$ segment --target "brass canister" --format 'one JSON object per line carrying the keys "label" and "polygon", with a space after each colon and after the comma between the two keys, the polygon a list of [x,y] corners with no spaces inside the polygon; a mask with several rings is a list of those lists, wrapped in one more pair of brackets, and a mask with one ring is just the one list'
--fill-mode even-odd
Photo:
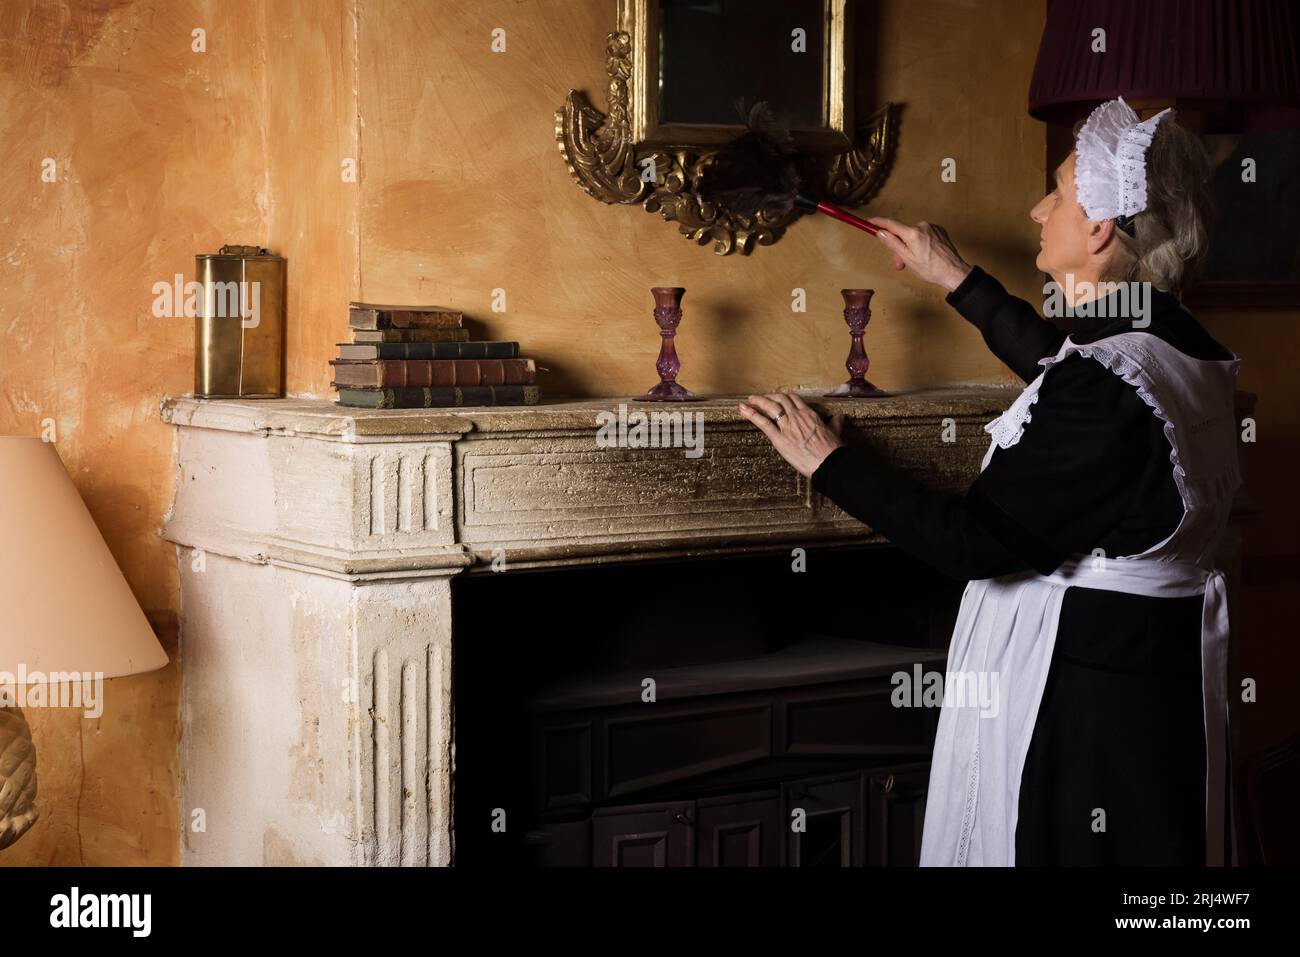
{"label": "brass canister", "polygon": [[284,396],[284,356],[286,260],[257,246],[224,245],[219,253],[196,255],[198,294],[195,324],[195,396],[203,398],[276,398]]}

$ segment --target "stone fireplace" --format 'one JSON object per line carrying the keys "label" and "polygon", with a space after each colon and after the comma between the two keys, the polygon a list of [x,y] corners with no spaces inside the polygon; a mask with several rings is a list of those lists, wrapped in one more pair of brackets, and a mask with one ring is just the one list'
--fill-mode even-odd
{"label": "stone fireplace", "polygon": [[[506,859],[540,863],[672,863],[785,862],[803,845],[808,857],[887,864],[917,833],[934,714],[903,719],[886,707],[890,673],[915,666],[941,668],[959,584],[940,579],[812,491],[724,397],[694,404],[704,421],[703,453],[693,458],[672,447],[603,447],[595,441],[598,417],[627,399],[569,401],[528,408],[367,411],[314,400],[178,400],[165,400],[161,414],[177,434],[176,497],[161,534],[177,548],[181,587],[183,861],[190,864],[472,865]],[[834,403],[873,451],[939,488],[962,491],[974,477],[989,438],[982,428],[1018,394],[1009,387],[961,387]],[[785,845],[791,809],[857,807],[856,818],[811,813],[802,845]],[[658,704],[644,704],[645,678],[658,690]],[[800,579],[800,556],[821,578]]]}

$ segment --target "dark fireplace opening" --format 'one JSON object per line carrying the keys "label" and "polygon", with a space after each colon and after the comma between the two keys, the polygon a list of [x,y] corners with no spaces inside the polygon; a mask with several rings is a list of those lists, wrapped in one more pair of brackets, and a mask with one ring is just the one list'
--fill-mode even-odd
{"label": "dark fireplace opening", "polygon": [[891,705],[892,674],[941,670],[964,583],[948,579],[892,547],[808,549],[801,572],[791,551],[738,557],[660,560],[608,565],[466,574],[453,580],[453,682],[456,767],[453,782],[455,862],[458,866],[755,865],[830,866],[915,863],[937,709]]}

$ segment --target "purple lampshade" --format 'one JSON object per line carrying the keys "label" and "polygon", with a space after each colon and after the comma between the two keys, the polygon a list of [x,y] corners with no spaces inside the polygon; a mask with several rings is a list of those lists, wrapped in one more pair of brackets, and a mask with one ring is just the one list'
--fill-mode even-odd
{"label": "purple lampshade", "polygon": [[[1030,87],[1029,113],[1046,122],[1069,124],[1086,115],[1096,104],[1122,95],[1127,100],[1169,101],[1200,110],[1206,118],[1205,132],[1242,132],[1283,127],[1300,128],[1300,4],[1293,0],[1048,0],[1046,22]],[[1093,52],[1094,30],[1105,29],[1106,52]]]}

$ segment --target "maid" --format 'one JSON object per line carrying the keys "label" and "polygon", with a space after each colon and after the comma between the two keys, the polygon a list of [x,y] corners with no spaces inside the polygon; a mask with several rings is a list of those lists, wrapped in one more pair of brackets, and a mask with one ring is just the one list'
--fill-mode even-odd
{"label": "maid", "polygon": [[964,496],[932,491],[840,439],[840,416],[828,425],[795,394],[752,395],[739,409],[822,494],[905,550],[966,585],[948,655],[947,674],[997,676],[999,708],[948,700],[941,710],[932,761],[921,850],[922,865],[1220,865],[1235,858],[1230,824],[1226,662],[1228,626],[1224,578],[1213,557],[1240,479],[1232,398],[1240,359],[1213,339],[1181,306],[1176,295],[1204,254],[1209,166],[1204,148],[1165,111],[1143,122],[1121,98],[1099,106],[1079,129],[1074,150],[1055,172],[1055,187],[1029,214],[1042,228],[1037,264],[1063,291],[1074,330],[1068,337],[984,271],[963,261],[942,227],[875,219],[896,266],[948,290],[947,302],[979,329],[990,350],[1029,384],[1007,411],[984,428],[993,437],[976,480]]}

